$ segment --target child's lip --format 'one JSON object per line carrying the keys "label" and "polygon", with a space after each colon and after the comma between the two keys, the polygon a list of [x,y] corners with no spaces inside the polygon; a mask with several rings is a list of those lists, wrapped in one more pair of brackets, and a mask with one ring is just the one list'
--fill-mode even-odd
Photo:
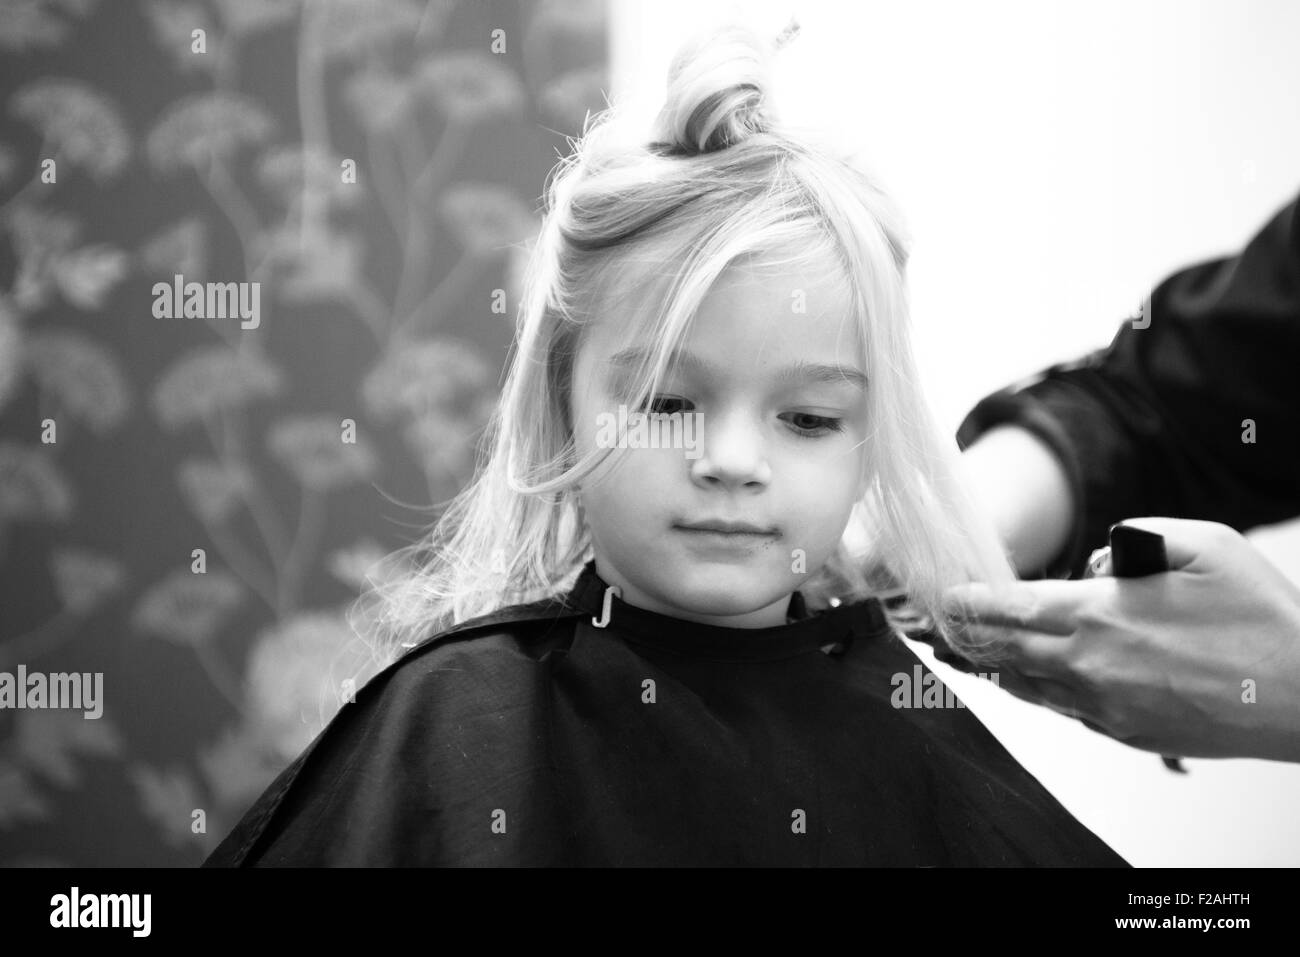
{"label": "child's lip", "polygon": [[748,535],[770,537],[775,537],[779,535],[779,530],[771,527],[764,527],[744,522],[733,522],[711,519],[697,521],[676,523],[675,527],[683,530],[735,535],[739,536]]}

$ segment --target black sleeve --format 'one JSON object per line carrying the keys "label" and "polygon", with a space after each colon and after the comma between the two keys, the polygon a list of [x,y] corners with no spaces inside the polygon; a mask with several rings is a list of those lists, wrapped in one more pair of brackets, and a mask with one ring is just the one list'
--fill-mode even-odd
{"label": "black sleeve", "polygon": [[1027,428],[1053,448],[1066,469],[1077,502],[1070,543],[1046,573],[1057,577],[1080,573],[1090,550],[1106,543],[1108,526],[1122,519],[1150,514],[1217,521],[1242,530],[1300,515],[1300,221],[1295,200],[1277,213],[1237,256],[1206,261],[1175,273],[1158,284],[1141,316],[1123,324],[1110,345],[1076,361],[1054,365],[1033,378],[985,397],[967,416],[957,434],[963,449],[994,425],[1015,424]]}

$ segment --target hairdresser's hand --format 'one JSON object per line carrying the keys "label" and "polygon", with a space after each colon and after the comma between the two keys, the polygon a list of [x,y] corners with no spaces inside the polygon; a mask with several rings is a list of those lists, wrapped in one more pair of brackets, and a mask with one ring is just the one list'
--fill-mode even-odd
{"label": "hairdresser's hand", "polygon": [[1005,663],[999,666],[999,686],[1018,696],[1083,720],[1089,727],[1139,749],[1196,757],[1253,757],[1300,762],[1300,591],[1234,530],[1215,523],[1146,517],[1125,522],[1164,535],[1171,572],[1136,579],[1096,578],[1078,581],[1034,581],[1017,583],[1013,600],[996,600],[987,586],[966,585],[948,590],[948,611],[966,622],[973,638],[1006,642]]}

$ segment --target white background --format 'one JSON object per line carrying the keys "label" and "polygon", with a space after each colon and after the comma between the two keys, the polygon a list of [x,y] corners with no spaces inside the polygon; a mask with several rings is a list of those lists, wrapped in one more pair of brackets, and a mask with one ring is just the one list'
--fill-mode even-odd
{"label": "white background", "polygon": [[[795,14],[803,31],[777,58],[777,103],[789,118],[826,129],[859,147],[907,217],[914,241],[910,275],[918,353],[933,405],[950,434],[980,396],[1045,366],[1106,344],[1156,281],[1197,259],[1234,253],[1300,189],[1300,3],[1283,0],[1110,0],[1060,3],[1028,2],[722,2],[715,0],[613,0],[613,100],[651,117],[662,99],[667,67],[675,48],[690,31],[732,11],[774,35]],[[1136,866],[1195,865],[1300,865],[1300,765],[1244,760],[1187,760],[1188,776],[1169,773],[1154,754],[1137,752],[936,663],[924,656],[1002,741],[1075,815]],[[1251,535],[1279,566],[1300,580],[1300,523]]]}

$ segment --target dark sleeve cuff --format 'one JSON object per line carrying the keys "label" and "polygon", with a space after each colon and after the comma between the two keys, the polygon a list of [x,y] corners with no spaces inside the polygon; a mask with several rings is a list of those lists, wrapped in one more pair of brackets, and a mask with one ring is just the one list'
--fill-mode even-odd
{"label": "dark sleeve cuff", "polygon": [[1080,574],[1087,558],[1085,488],[1083,469],[1066,430],[1046,405],[1030,393],[1007,387],[982,399],[967,415],[959,427],[957,434],[958,447],[964,451],[985,433],[998,426],[1018,426],[1035,435],[1051,449],[1063,467],[1072,493],[1072,510],[1069,539],[1065,547],[1041,573],[1042,577],[1067,578]]}

